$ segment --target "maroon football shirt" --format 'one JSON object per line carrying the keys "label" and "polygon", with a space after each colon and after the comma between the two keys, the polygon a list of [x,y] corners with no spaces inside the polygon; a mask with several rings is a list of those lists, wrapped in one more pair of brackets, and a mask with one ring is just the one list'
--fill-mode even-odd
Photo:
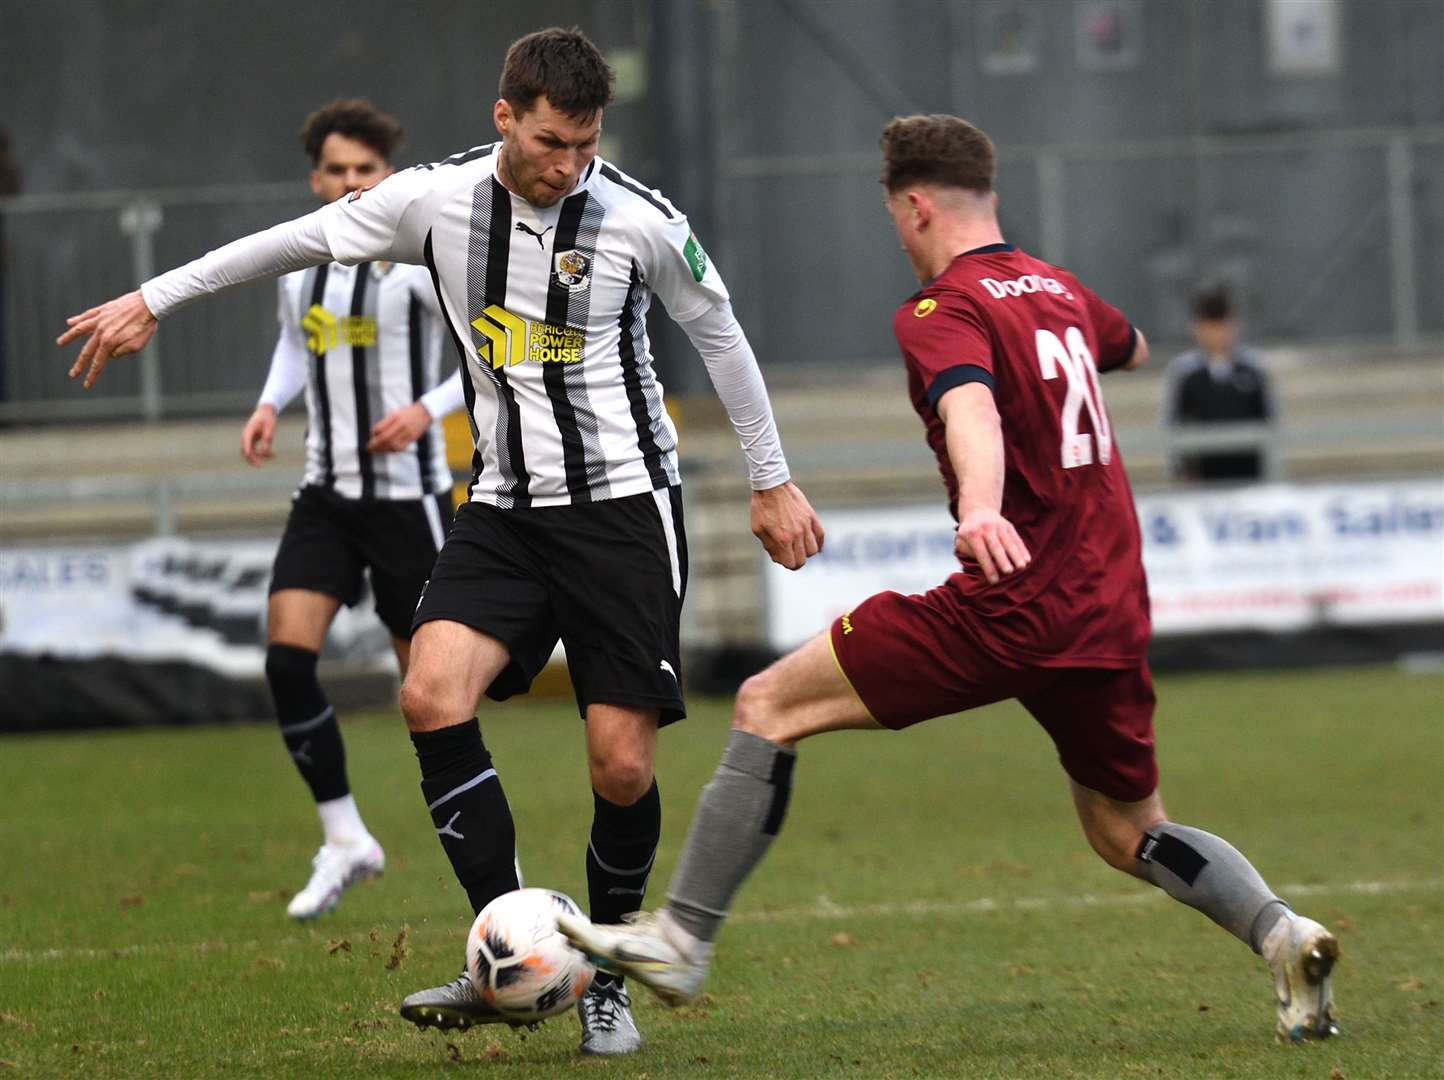
{"label": "maroon football shirt", "polygon": [[958,492],[935,403],[947,390],[973,380],[990,385],[1001,420],[1006,464],[1002,514],[1014,525],[1032,556],[1031,565],[991,586],[971,561],[948,583],[963,595],[958,614],[990,652],[1019,665],[1125,667],[1144,659],[1150,634],[1149,607],[1135,507],[1117,446],[1113,442],[1097,373],[1127,361],[1137,335],[1120,311],[1098,298],[1072,275],[1002,243],[966,252],[897,310],[893,326],[907,367],[912,403],[923,420],[956,516]]}

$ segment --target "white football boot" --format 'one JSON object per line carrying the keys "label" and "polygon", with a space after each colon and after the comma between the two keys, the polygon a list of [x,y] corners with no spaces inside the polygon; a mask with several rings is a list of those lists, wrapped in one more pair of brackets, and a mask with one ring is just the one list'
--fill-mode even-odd
{"label": "white football boot", "polygon": [[343,892],[354,884],[380,876],[384,872],[385,858],[383,850],[374,838],[368,837],[358,843],[345,845],[322,844],[313,860],[313,872],[306,886],[291,899],[287,911],[294,920],[309,920],[331,911],[337,906]]}
{"label": "white football boot", "polygon": [[594,981],[578,1002],[577,1008],[582,1034],[580,1052],[587,1055],[614,1056],[634,1053],[641,1048],[642,1040],[631,1014],[629,996],[624,986],[616,982],[599,983]]}
{"label": "white football boot", "polygon": [[604,969],[639,980],[670,1006],[682,1005],[696,996],[707,974],[713,949],[712,943],[703,942],[686,931],[663,908],[655,913],[639,913],[620,925],[597,925],[584,917],[559,913],[556,917],[559,931]]}
{"label": "white football boot", "polygon": [[1278,1013],[1276,1032],[1280,1041],[1296,1042],[1325,1039],[1340,1033],[1333,1011],[1330,975],[1340,955],[1338,940],[1327,929],[1312,920],[1287,912],[1263,941],[1261,951],[1274,974]]}

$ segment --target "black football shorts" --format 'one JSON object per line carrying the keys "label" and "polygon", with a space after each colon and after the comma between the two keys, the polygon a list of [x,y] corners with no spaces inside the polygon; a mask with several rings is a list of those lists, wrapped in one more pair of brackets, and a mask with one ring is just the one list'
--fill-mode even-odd
{"label": "black football shorts", "polygon": [[415,613],[414,627],[436,619],[458,622],[502,641],[510,651],[510,662],[486,691],[495,701],[526,692],[561,640],[581,714],[593,703],[659,709],[661,725],[684,718],[678,626],[688,573],[680,488],[672,488],[584,504],[505,510],[472,501],[461,506]]}
{"label": "black football shorts", "polygon": [[297,492],[274,563],[270,593],[286,589],[304,589],[329,595],[352,607],[363,595],[363,573],[369,568],[378,617],[395,637],[410,638],[413,614],[453,516],[449,492],[415,500],[349,499],[327,487],[305,486]]}

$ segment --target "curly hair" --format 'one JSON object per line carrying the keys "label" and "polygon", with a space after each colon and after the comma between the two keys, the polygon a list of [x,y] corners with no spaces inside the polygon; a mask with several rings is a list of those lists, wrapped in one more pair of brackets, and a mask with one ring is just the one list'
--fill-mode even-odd
{"label": "curly hair", "polygon": [[519,117],[529,111],[539,97],[545,96],[553,108],[574,119],[589,120],[612,100],[613,72],[598,49],[580,30],[553,27],[529,34],[515,41],[507,50],[499,85],[499,95],[508,102]]}
{"label": "curly hair", "polygon": [[960,188],[979,193],[992,192],[996,169],[996,153],[991,139],[981,130],[967,121],[948,115],[934,114],[894,118],[885,128],[880,139],[884,160],[881,182],[890,194],[914,184],[929,183]]}
{"label": "curly hair", "polygon": [[372,149],[384,160],[389,161],[405,140],[401,123],[365,98],[338,98],[320,107],[307,117],[299,133],[300,140],[313,165],[319,164],[322,147],[328,135],[335,133],[357,140]]}

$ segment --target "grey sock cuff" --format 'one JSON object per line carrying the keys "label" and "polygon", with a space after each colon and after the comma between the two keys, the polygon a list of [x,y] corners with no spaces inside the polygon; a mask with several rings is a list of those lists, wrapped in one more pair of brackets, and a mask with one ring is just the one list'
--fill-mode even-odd
{"label": "grey sock cuff", "polygon": [[1275,897],[1265,903],[1253,920],[1249,935],[1249,944],[1255,953],[1262,954],[1262,943],[1280,920],[1288,916],[1291,910],[1287,903]]}
{"label": "grey sock cuff", "polygon": [[731,733],[720,765],[770,783],[774,780],[775,763],[779,754],[795,760],[796,752],[748,732],[734,729]]}

